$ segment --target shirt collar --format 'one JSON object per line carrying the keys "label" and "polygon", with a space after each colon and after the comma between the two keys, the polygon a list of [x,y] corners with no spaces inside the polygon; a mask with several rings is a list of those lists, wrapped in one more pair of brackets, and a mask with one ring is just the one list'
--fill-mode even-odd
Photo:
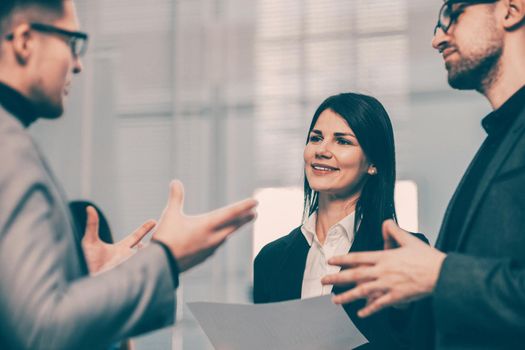
{"label": "shirt collar", "polygon": [[[354,237],[355,212],[352,212],[330,228],[328,232],[327,239],[328,239],[334,228],[338,226],[342,228],[343,231],[346,235],[350,242],[352,242]],[[304,223],[301,227],[301,230],[310,247],[316,238],[316,230],[317,212],[314,212]]]}
{"label": "shirt collar", "polygon": [[31,124],[38,119],[36,111],[32,103],[24,96],[17,91],[7,85],[0,82],[0,105],[7,111],[15,117],[26,127],[27,127]]}
{"label": "shirt collar", "polygon": [[498,136],[505,132],[511,125],[525,106],[525,86],[524,86],[511,96],[501,107],[487,115],[482,121],[482,125],[489,136]]}

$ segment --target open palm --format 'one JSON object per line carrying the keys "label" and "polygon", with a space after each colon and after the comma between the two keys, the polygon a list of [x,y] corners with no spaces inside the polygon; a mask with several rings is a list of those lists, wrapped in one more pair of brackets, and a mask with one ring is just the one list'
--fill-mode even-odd
{"label": "open palm", "polygon": [[137,249],[141,247],[141,240],[155,227],[156,223],[153,219],[146,222],[125,238],[116,243],[112,244],[107,243],[101,240],[99,234],[99,217],[94,207],[88,206],[86,210],[87,214],[87,222],[84,236],[81,242],[88,266],[90,274],[96,274],[112,268],[118,265],[127,259],[135,253]]}

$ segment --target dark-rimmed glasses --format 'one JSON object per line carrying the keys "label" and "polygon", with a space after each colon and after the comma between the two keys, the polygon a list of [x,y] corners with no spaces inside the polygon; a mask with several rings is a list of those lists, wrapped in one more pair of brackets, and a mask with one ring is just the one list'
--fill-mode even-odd
{"label": "dark-rimmed glasses", "polygon": [[[497,2],[499,0],[449,0],[444,3],[440,9],[437,23],[434,29],[434,36],[440,27],[444,33],[447,33],[451,25],[455,23],[463,11],[465,7],[478,4],[485,4]],[[455,9],[452,6],[456,4],[460,5]]]}
{"label": "dark-rimmed glasses", "polygon": [[[55,34],[63,36],[67,38],[67,42],[70,47],[72,54],[75,58],[82,57],[85,53],[87,49],[88,39],[89,37],[87,33],[75,31],[71,31],[59,28],[51,25],[39,23],[30,23],[30,28],[34,30],[39,32],[46,33]],[[6,36],[6,40],[13,40],[15,34],[11,33]]]}

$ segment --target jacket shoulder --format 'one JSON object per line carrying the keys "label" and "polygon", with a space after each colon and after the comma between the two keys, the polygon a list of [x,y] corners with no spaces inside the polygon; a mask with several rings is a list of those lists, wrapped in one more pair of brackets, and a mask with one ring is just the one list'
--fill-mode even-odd
{"label": "jacket shoulder", "polygon": [[257,255],[254,262],[257,265],[264,264],[270,261],[274,261],[277,259],[281,259],[285,250],[292,245],[299,235],[302,235],[302,233],[299,226],[294,229],[288,234],[265,245],[260,251]]}
{"label": "jacket shoulder", "polygon": [[0,162],[3,166],[0,169],[0,181],[13,180],[20,183],[24,181],[31,182],[41,178],[45,178],[43,168],[39,154],[35,145],[29,133],[12,117],[0,111]]}
{"label": "jacket shoulder", "polygon": [[0,110],[0,220],[0,227],[3,227],[8,219],[8,216],[16,210],[16,206],[25,198],[27,194],[38,189],[44,190],[47,199],[51,200],[48,191],[50,185],[48,177],[43,164],[36,147],[27,131],[13,117]]}

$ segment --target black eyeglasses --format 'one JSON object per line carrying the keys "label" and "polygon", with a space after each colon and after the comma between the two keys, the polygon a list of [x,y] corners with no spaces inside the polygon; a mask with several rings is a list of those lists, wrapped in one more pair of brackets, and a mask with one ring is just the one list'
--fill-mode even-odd
{"label": "black eyeglasses", "polygon": [[[73,56],[78,58],[83,56],[87,50],[88,42],[89,37],[87,33],[75,31],[71,31],[63,29],[50,25],[39,23],[30,23],[30,26],[33,30],[44,33],[48,33],[61,35],[67,38],[67,42],[70,47]],[[6,36],[6,40],[13,40],[15,34],[11,33]]]}
{"label": "black eyeglasses", "polygon": [[[440,9],[437,23],[434,29],[434,36],[440,27],[446,34],[451,25],[455,23],[463,11],[465,7],[478,4],[485,4],[497,2],[499,0],[449,0],[444,3]],[[460,5],[455,9],[452,6],[456,4]]]}

